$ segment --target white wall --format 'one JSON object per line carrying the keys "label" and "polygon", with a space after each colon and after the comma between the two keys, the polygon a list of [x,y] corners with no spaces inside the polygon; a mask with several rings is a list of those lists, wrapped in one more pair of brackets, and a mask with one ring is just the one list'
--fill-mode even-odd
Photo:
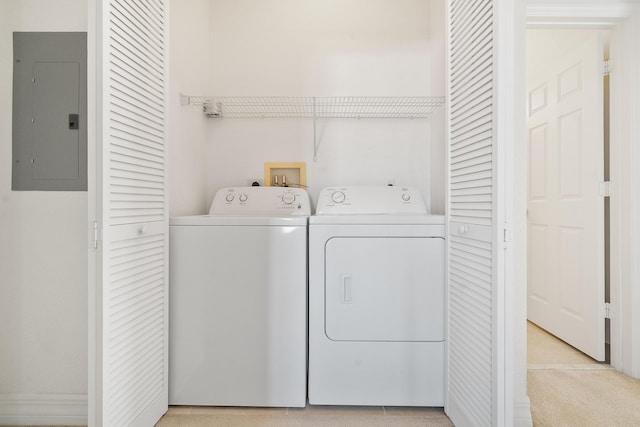
{"label": "white wall", "polygon": [[3,95],[0,99],[0,326],[0,424],[38,422],[38,417],[27,419],[18,414],[47,414],[60,408],[69,417],[57,418],[63,423],[86,423],[87,356],[87,192],[11,192],[12,64],[12,31],[87,31],[87,8],[84,0],[23,0],[17,1],[2,0],[0,4],[0,91]]}
{"label": "white wall", "polygon": [[191,215],[205,213],[207,208],[206,189],[206,139],[207,125],[206,118],[198,109],[182,106],[179,101],[180,94],[199,95],[208,90],[208,83],[213,74],[208,61],[211,53],[209,36],[210,14],[210,0],[180,0],[171,3],[170,14],[170,92],[169,155],[169,172],[170,216]]}
{"label": "white wall", "polygon": [[[435,96],[444,94],[444,3],[440,0],[328,0],[320,2],[302,2],[298,0],[211,0],[209,85],[207,93],[189,93],[195,95],[241,96]],[[317,163],[313,161],[313,122],[305,119],[207,120],[206,203],[210,202],[216,190],[224,186],[247,185],[249,178],[262,178],[264,161],[304,161],[307,165],[307,183],[312,199],[326,185],[385,184],[390,178],[398,185],[414,185],[422,189],[434,212],[444,213],[444,115],[442,111],[428,120],[365,120],[335,119],[318,121],[319,150]],[[207,54],[188,48],[194,56],[206,62]]]}

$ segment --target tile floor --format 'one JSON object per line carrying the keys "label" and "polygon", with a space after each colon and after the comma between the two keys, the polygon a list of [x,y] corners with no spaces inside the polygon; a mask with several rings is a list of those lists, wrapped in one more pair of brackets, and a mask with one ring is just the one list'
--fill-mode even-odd
{"label": "tile floor", "polygon": [[359,427],[432,426],[436,427],[453,426],[451,422],[441,408],[352,407],[330,406],[308,406],[304,408],[234,408],[212,407],[171,407],[166,415],[157,423],[155,427],[243,427],[247,426],[274,427],[302,426],[321,427]]}

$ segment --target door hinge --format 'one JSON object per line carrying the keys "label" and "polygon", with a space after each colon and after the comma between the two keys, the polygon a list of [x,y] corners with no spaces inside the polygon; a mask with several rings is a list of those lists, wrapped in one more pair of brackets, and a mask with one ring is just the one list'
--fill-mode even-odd
{"label": "door hinge", "polygon": [[611,310],[610,303],[606,302],[604,304],[604,315],[605,319],[611,319]]}
{"label": "door hinge", "polygon": [[504,230],[504,242],[507,243],[511,242],[512,240],[512,233],[510,229],[506,228]]}
{"label": "door hinge", "polygon": [[97,221],[90,221],[89,224],[89,249],[91,249],[96,250],[98,246],[99,234],[99,230]]}
{"label": "door hinge", "polygon": [[602,71],[603,76],[609,76],[611,72],[611,65],[610,60],[604,60],[603,63],[603,73]]}
{"label": "door hinge", "polygon": [[504,243],[508,243],[512,241],[512,230],[509,224],[505,224],[503,230],[503,241]]}
{"label": "door hinge", "polygon": [[611,195],[611,188],[610,181],[604,181],[599,183],[599,192],[601,197],[610,197]]}

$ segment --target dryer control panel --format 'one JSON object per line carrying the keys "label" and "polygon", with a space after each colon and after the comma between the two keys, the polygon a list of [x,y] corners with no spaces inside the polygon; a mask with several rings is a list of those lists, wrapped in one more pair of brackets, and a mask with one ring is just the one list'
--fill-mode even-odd
{"label": "dryer control panel", "polygon": [[310,200],[307,191],[299,188],[285,187],[249,187],[233,187],[223,188],[217,191],[212,202],[209,213],[211,215],[251,215],[274,216],[310,216]]}
{"label": "dryer control panel", "polygon": [[368,215],[429,214],[422,195],[416,187],[387,186],[348,186],[346,187],[329,187],[321,190],[317,204],[316,215]]}

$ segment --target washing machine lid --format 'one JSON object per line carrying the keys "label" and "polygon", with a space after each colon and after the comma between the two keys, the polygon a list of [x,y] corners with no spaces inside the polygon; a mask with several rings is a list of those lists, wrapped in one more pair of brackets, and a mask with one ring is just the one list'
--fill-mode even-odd
{"label": "washing machine lid", "polygon": [[330,187],[322,189],[319,195],[316,212],[317,216],[326,215],[427,215],[428,211],[421,193],[417,188],[396,186],[348,186],[344,187]]}
{"label": "washing machine lid", "polygon": [[283,187],[252,187],[233,187],[221,188],[216,192],[209,211],[209,215],[253,216],[296,217],[300,216],[305,217],[310,215],[310,201],[307,191],[301,188]]}
{"label": "washing machine lid", "polygon": [[214,215],[200,215],[194,216],[171,217],[169,223],[170,226],[270,226],[285,227],[290,226],[303,227],[307,226],[308,217],[294,216],[285,217],[265,216],[256,216],[258,215],[249,216]]}

